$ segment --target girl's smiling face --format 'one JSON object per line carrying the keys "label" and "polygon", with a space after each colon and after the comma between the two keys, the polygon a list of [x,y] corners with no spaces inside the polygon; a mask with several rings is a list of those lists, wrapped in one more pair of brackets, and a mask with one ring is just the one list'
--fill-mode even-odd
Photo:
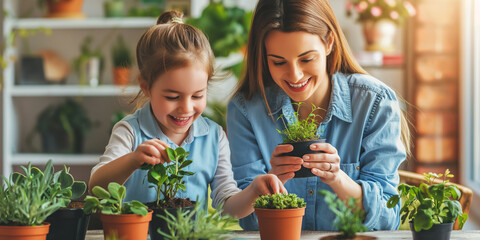
{"label": "girl's smiling face", "polygon": [[162,132],[179,146],[186,137],[190,128],[193,123],[202,113],[206,109],[208,74],[203,65],[199,63],[194,63],[191,65],[168,71],[158,77],[149,90],[144,81],[141,85],[143,93],[150,98],[151,105],[153,113]]}

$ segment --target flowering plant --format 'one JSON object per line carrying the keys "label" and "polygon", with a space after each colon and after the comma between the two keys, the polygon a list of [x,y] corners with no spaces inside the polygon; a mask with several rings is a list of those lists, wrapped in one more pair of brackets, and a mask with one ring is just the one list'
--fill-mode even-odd
{"label": "flowering plant", "polygon": [[394,22],[399,25],[405,18],[416,15],[416,11],[414,7],[409,0],[348,0],[346,8],[347,16],[351,16],[353,11],[357,13],[357,21],[361,22],[369,20],[377,21],[382,19],[386,19]]}

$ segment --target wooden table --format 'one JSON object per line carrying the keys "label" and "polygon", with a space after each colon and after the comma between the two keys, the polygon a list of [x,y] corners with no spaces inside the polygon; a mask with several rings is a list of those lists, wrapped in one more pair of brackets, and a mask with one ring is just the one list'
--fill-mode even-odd
{"label": "wooden table", "polygon": [[[412,239],[412,235],[410,231],[401,230],[403,231],[384,231],[366,232],[361,234],[363,235],[376,236],[378,240],[401,240]],[[467,240],[480,239],[480,230],[456,230],[452,231],[451,240]],[[259,240],[260,238],[258,231],[236,231],[229,235],[228,234],[230,240],[245,240],[254,239]],[[328,235],[339,234],[335,232],[309,231],[303,231],[301,237],[302,240],[317,240],[321,237],[330,236]],[[103,230],[91,230],[87,232],[86,240],[99,240],[103,239]]]}

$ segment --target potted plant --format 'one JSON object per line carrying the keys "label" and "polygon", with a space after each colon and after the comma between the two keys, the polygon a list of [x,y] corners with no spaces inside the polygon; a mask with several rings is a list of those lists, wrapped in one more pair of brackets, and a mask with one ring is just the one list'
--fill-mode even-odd
{"label": "potted plant", "polygon": [[[281,130],[277,129],[278,132],[283,135],[283,144],[290,144],[295,148],[290,152],[282,154],[282,156],[293,156],[302,157],[306,154],[318,152],[323,152],[321,151],[315,151],[310,149],[310,145],[314,143],[323,143],[327,140],[320,138],[320,134],[318,131],[318,125],[317,120],[318,116],[315,111],[324,109],[312,105],[312,109],[306,119],[300,120],[298,119],[300,107],[304,103],[300,102],[296,103],[297,107],[297,111],[294,111],[293,115],[288,123],[286,125],[282,114],[280,117],[284,123],[285,129]],[[295,178],[301,178],[315,176],[312,172],[310,168],[306,168],[302,165],[300,170],[295,172]]]}
{"label": "potted plant", "polygon": [[[464,224],[468,217],[467,214],[463,213],[461,205],[458,200],[462,194],[455,185],[447,184],[450,180],[446,179],[454,177],[447,168],[444,174],[426,173],[424,175],[426,183],[422,183],[418,186],[411,186],[407,184],[400,184],[398,187],[399,195],[395,195],[390,198],[387,203],[387,207],[392,208],[398,204],[401,198],[405,200],[400,210],[402,223],[408,220],[410,224],[410,228],[414,239],[430,239],[449,240],[454,223],[458,218],[459,224],[459,228],[462,229]],[[442,183],[432,184],[437,179],[443,178]]]}
{"label": "potted plant", "polygon": [[78,76],[79,81],[79,85],[83,85],[98,86],[101,82],[101,74],[103,69],[104,63],[104,58],[101,51],[100,47],[93,49],[92,44],[93,40],[91,36],[87,36],[82,43],[80,49],[80,55],[73,60],[73,67]]}
{"label": "potted plant", "polygon": [[45,17],[50,18],[85,18],[85,16],[82,12],[83,0],[38,0],[38,6],[43,7],[46,3],[48,11]]}
{"label": "potted plant", "polygon": [[44,240],[49,230],[50,223],[45,222],[46,218],[56,211],[65,204],[65,199],[54,195],[47,195],[45,194],[51,187],[54,177],[52,162],[49,160],[43,172],[39,169],[31,166],[29,162],[27,167],[21,166],[25,174],[22,174],[17,172],[11,173],[8,179],[3,175],[3,184],[0,188],[0,239],[19,240],[23,239],[36,240]]}
{"label": "potted plant", "polygon": [[113,17],[124,17],[124,13],[125,7],[124,0],[107,0],[109,1],[105,1],[103,6],[104,8],[104,16],[108,18]]}
{"label": "potted plant", "polygon": [[188,210],[193,210],[195,204],[188,199],[175,198],[176,193],[180,190],[186,191],[184,183],[183,177],[192,175],[195,173],[183,170],[186,167],[192,163],[192,160],[186,160],[189,153],[181,147],[175,149],[169,148],[166,149],[168,157],[172,161],[169,163],[152,165],[146,164],[142,165],[141,170],[148,170],[147,175],[147,181],[153,185],[149,187],[155,188],[157,195],[156,202],[147,203],[147,206],[154,211],[154,216],[149,228],[151,240],[161,239],[161,237],[156,230],[159,228],[164,232],[168,231],[168,226],[161,216],[166,214],[168,212],[171,214],[176,214],[178,208],[184,208]]}
{"label": "potted plant", "polygon": [[[73,176],[69,173],[69,169],[65,165],[61,171],[55,173],[49,188],[44,194],[48,197],[57,197],[63,202],[63,206],[47,218],[46,221],[50,223],[50,230],[47,236],[47,240],[61,239],[82,240],[85,238],[90,215],[85,214],[83,210],[83,202],[78,200],[86,191],[86,183],[82,181],[74,181]],[[48,166],[51,161],[51,159],[47,165]]]}
{"label": "potted plant", "polygon": [[376,239],[376,237],[361,235],[357,235],[358,232],[364,232],[369,230],[363,225],[364,215],[365,214],[363,210],[357,206],[358,200],[351,196],[346,203],[341,200],[334,194],[329,191],[324,190],[320,190],[319,193],[324,196],[324,200],[328,205],[329,209],[335,214],[336,218],[334,225],[338,230],[342,234],[338,235],[329,236],[321,238],[322,240],[339,239],[356,239],[361,240]]}
{"label": "potted plant", "polygon": [[[90,129],[91,127],[91,122],[82,106],[77,102],[71,99],[67,99],[64,103],[57,105],[52,105],[43,110],[39,115],[37,119],[37,123],[32,132],[31,135],[36,132],[41,135],[43,152],[50,153],[81,153],[83,149],[84,138]],[[31,146],[31,141],[27,143]],[[32,135],[29,139],[32,139]]]}
{"label": "potted plant", "polygon": [[253,204],[258,221],[260,234],[262,240],[299,240],[301,233],[302,219],[305,213],[306,204],[302,198],[300,198],[295,194],[291,194],[277,193],[277,194],[261,196],[255,200],[254,204]]}
{"label": "potted plant", "polygon": [[108,191],[99,186],[95,186],[92,190],[92,192],[95,196],[88,195],[85,199],[84,209],[87,214],[90,214],[98,211],[101,212],[100,217],[103,225],[104,235],[105,238],[109,238],[113,236],[117,236],[121,239],[126,240],[130,240],[147,239],[148,235],[148,225],[152,217],[152,210],[148,210],[144,204],[138,201],[134,200],[130,202],[123,202],[126,194],[126,187],[114,182],[108,183]]}
{"label": "potted plant", "polygon": [[168,213],[162,217],[166,222],[168,226],[168,231],[162,232],[159,228],[158,231],[165,239],[179,239],[200,240],[204,239],[213,240],[218,240],[227,239],[224,235],[230,232],[227,228],[236,224],[238,220],[228,215],[223,215],[221,209],[223,208],[220,206],[218,211],[214,211],[210,213],[203,208],[201,203],[197,202],[193,210],[178,208],[175,214]]}
{"label": "potted plant", "polygon": [[115,85],[127,85],[129,81],[130,70],[132,63],[132,57],[131,53],[129,49],[125,43],[122,36],[119,35],[115,44],[113,45],[111,50],[113,63],[113,81]]}

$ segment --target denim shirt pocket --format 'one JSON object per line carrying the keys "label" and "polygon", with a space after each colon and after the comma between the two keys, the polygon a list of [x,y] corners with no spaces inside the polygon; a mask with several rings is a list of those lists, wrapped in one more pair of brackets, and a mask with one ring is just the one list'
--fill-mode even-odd
{"label": "denim shirt pocket", "polygon": [[340,169],[344,172],[351,178],[356,181],[359,177],[360,169],[360,163],[358,162],[354,163],[350,163],[340,164]]}

